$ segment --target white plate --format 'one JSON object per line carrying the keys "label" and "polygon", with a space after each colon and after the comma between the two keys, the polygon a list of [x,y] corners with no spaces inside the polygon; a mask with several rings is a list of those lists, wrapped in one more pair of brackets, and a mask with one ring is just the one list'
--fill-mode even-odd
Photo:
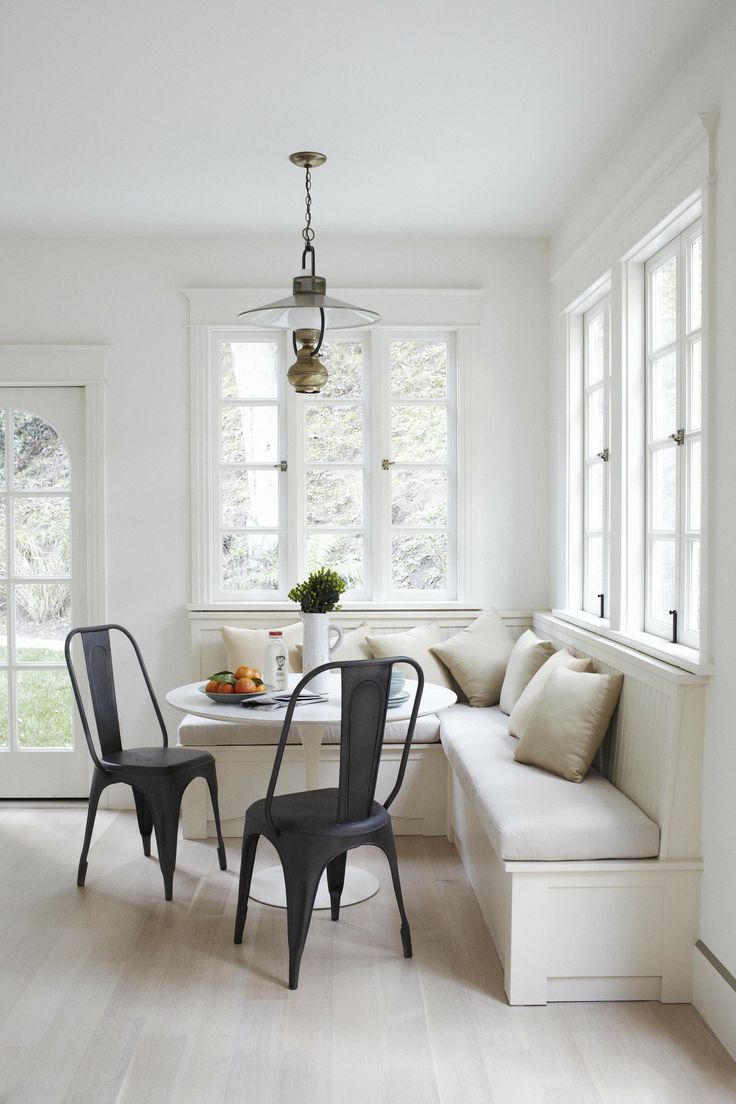
{"label": "white plate", "polygon": [[390,708],[395,707],[403,703],[409,699],[411,695],[407,690],[388,698],[388,707]]}

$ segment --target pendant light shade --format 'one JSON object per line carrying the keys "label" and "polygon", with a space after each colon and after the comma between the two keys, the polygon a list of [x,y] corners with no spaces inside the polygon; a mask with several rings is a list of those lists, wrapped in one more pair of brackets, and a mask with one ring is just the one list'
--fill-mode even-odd
{"label": "pendant light shade", "polygon": [[[257,308],[246,310],[238,315],[247,325],[290,330],[297,361],[289,370],[288,379],[300,393],[318,393],[327,379],[327,370],[317,358],[323,341],[325,331],[329,329],[354,329],[373,324],[379,320],[379,314],[369,309],[355,306],[327,296],[325,278],[315,274],[314,232],[311,227],[311,169],[323,165],[327,157],[315,152],[299,152],[289,156],[293,164],[306,169],[306,221],[303,231],[302,274],[293,278],[292,295]],[[310,264],[310,271],[306,272],[308,260]],[[310,371],[310,358],[314,362]]]}

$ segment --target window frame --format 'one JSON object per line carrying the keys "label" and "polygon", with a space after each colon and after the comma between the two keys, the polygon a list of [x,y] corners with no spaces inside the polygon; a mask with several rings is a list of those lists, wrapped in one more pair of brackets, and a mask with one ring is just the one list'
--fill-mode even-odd
{"label": "window frame", "polygon": [[[603,623],[609,623],[610,602],[611,488],[610,454],[611,450],[611,295],[609,291],[582,313],[582,387],[583,391],[582,410],[582,494],[581,513],[583,525],[580,609],[592,616],[598,616]],[[591,609],[588,604],[589,538],[600,534],[604,613],[601,617],[598,609]],[[603,365],[600,380],[591,385],[588,378],[589,357],[589,324],[598,317],[603,318]],[[601,452],[592,457],[587,447],[590,429],[589,420],[589,397],[596,391],[601,391],[603,398],[602,410],[603,436]],[[588,517],[590,476],[594,466],[602,469],[602,523],[599,531],[591,529]]]}

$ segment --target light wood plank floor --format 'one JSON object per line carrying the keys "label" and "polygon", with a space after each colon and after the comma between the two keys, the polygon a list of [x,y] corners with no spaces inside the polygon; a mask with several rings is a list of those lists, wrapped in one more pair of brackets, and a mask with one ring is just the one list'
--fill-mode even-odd
{"label": "light wood plank floor", "polygon": [[[134,814],[99,812],[85,890],[76,889],[75,876],[85,814],[82,808],[31,809],[6,806],[0,808],[0,1101],[12,1104],[288,1104],[700,1104],[736,1101],[736,1067],[691,1006],[650,1003],[551,1005],[545,1008],[510,1008],[504,999],[500,968],[475,900],[454,848],[444,839],[399,838],[399,855],[414,944],[414,960],[403,960],[394,897],[387,888],[363,904],[345,910],[338,925],[322,911],[314,915],[297,993],[287,990],[285,912],[251,904],[243,946],[231,943],[239,858],[238,841],[228,840],[229,871],[219,872],[213,842],[181,841],[172,903],[165,903],[158,864],[143,857]],[[381,854],[366,848],[355,861],[387,878]],[[263,844],[259,863],[273,859]]]}

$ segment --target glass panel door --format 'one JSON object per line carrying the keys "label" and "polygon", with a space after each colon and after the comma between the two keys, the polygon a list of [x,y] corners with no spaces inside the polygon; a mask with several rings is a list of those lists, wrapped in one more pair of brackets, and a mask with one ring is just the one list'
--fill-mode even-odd
{"label": "glass panel door", "polygon": [[84,406],[82,388],[0,388],[0,797],[63,797],[87,796],[89,780],[88,752],[72,708],[71,688],[64,661],[64,639],[73,623],[83,624],[84,532]]}

